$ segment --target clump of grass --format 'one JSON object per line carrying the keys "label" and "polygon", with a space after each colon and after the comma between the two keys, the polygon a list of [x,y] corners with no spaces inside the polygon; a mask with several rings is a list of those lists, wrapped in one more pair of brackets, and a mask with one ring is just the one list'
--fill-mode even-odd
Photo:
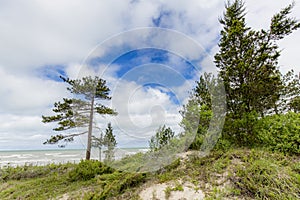
{"label": "clump of grass", "polygon": [[0,181],[4,182],[10,180],[17,180],[35,178],[42,177],[46,175],[55,174],[63,174],[70,170],[76,166],[76,164],[70,163],[66,163],[64,164],[49,164],[44,166],[28,165],[12,167],[13,166],[6,166],[0,169]]}
{"label": "clump of grass", "polygon": [[113,173],[114,170],[111,168],[96,160],[82,160],[73,170],[69,171],[68,175],[69,179],[67,180],[72,181],[86,181],[91,179],[95,177],[96,175],[107,174]]}
{"label": "clump of grass", "polygon": [[250,163],[246,163],[243,165],[238,167],[236,173],[236,180],[235,185],[241,189],[242,193],[246,194],[259,199],[300,199],[300,175],[294,171],[288,166],[284,167],[280,164],[263,159],[258,159]]}
{"label": "clump of grass", "polygon": [[232,199],[235,198],[276,199],[300,199],[300,165],[299,158],[285,155],[279,152],[273,152],[257,149],[232,149],[223,153],[218,151],[212,153],[206,157],[201,158],[193,157],[190,160],[186,165],[186,170],[188,175],[192,180],[211,185],[207,188],[204,184],[200,187],[206,194],[208,199],[210,198],[228,198]]}
{"label": "clump of grass", "polygon": [[130,173],[114,172],[116,173],[109,174],[105,174],[101,176],[98,177],[98,181],[103,188],[103,190],[99,192],[100,191],[92,192],[90,193],[85,196],[85,199],[106,199],[110,197],[114,197],[119,195],[123,193],[128,190],[131,190],[139,185],[145,181],[147,176],[146,174],[138,173]]}

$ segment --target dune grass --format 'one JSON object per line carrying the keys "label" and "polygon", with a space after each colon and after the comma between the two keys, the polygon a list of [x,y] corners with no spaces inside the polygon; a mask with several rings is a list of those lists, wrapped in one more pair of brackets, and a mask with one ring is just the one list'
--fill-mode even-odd
{"label": "dune grass", "polygon": [[[215,151],[205,157],[200,157],[192,154],[185,160],[176,160],[170,165],[154,173],[133,173],[117,171],[97,161],[82,161],[78,164],[69,163],[65,164],[54,164],[43,166],[4,167],[0,172],[0,199],[59,199],[63,197],[71,199],[139,199],[139,192],[149,185],[153,184],[179,180],[193,183],[195,190],[202,190],[205,194],[205,199],[300,199],[300,158],[296,156],[286,155],[258,149],[232,149],[225,152],[219,151]],[[167,198],[173,190],[171,189],[166,194]],[[180,184],[176,187],[181,188]]]}

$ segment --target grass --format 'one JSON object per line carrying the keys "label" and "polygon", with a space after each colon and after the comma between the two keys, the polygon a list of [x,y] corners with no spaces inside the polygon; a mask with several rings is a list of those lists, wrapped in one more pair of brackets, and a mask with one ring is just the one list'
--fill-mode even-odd
{"label": "grass", "polygon": [[70,182],[68,173],[74,169],[78,165],[69,163],[67,164],[63,164],[55,165],[53,164],[45,166],[34,166],[30,165],[22,167],[8,167],[1,169],[0,194],[0,199],[46,199],[53,198],[66,193],[70,191],[75,191],[83,187],[87,187],[93,183],[93,179],[85,182]]}
{"label": "grass", "polygon": [[58,199],[66,194],[70,199],[139,199],[139,193],[147,186],[157,183],[167,183],[171,182],[175,183],[164,190],[167,199],[173,191],[182,191],[182,183],[189,182],[193,184],[195,190],[202,190],[205,194],[205,199],[300,199],[300,157],[281,154],[258,149],[232,149],[226,152],[216,151],[205,157],[201,158],[195,155],[190,155],[188,159],[184,161],[176,160],[170,165],[154,173],[135,173],[123,172],[112,169],[97,161],[83,161],[78,164],[53,164],[45,166],[35,166],[29,165],[21,167],[5,167],[0,170],[0,199]]}
{"label": "grass", "polygon": [[[235,198],[239,199],[243,198],[248,199],[300,199],[300,185],[299,162],[299,157],[285,156],[280,153],[274,153],[256,149],[251,150],[247,149],[239,149],[237,150],[231,150],[226,153],[222,154],[215,152],[207,157],[202,159],[194,158],[192,162],[189,162],[189,172],[191,177],[211,184],[211,188],[201,187],[210,196],[214,197],[216,199],[221,198],[227,198],[231,199]],[[196,172],[197,167],[201,172]]]}

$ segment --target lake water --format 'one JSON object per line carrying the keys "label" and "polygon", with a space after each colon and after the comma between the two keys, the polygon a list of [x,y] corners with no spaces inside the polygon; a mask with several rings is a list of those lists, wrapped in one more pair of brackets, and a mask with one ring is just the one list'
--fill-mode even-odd
{"label": "lake water", "polygon": [[[78,163],[81,159],[85,159],[85,150],[81,149],[77,150],[70,150],[62,149],[60,150],[40,150],[6,151],[0,151],[0,168],[7,165],[12,166],[16,166],[28,164],[39,165],[44,165],[52,163],[60,163],[73,162]],[[138,152],[144,152],[148,149],[138,148],[125,148],[123,149],[116,149],[115,155],[115,159],[120,159],[125,156],[134,154]],[[92,149],[91,159],[95,159],[99,160],[99,151],[96,149]],[[102,160],[104,157],[104,153],[102,153]]]}

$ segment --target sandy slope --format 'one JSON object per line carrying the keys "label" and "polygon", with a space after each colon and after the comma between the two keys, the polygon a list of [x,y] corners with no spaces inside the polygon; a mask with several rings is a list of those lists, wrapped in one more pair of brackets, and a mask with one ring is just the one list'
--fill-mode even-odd
{"label": "sandy slope", "polygon": [[194,186],[190,183],[187,182],[182,184],[183,191],[171,191],[170,195],[171,196],[167,197],[167,188],[174,188],[176,183],[172,182],[167,182],[169,183],[154,184],[148,187],[141,191],[140,195],[141,199],[146,200],[201,200],[205,197],[204,196],[203,192],[200,190],[196,191]]}

